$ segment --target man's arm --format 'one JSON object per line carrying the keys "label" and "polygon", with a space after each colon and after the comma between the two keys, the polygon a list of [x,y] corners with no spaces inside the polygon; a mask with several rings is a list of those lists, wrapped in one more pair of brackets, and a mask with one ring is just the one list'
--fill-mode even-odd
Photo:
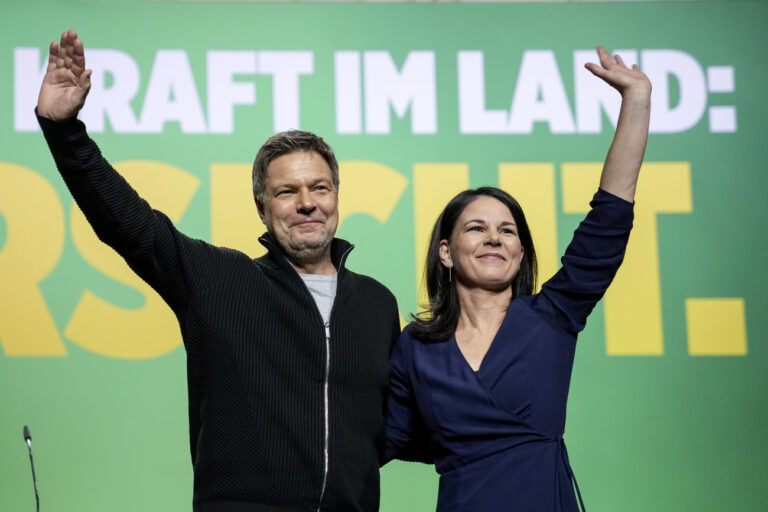
{"label": "man's arm", "polygon": [[165,215],[152,209],[102,156],[97,146],[88,136],[84,125],[75,117],[85,103],[90,86],[91,71],[86,69],[83,45],[73,29],[62,34],[61,43],[51,42],[49,61],[39,96],[37,109],[38,119],[57,166],[67,186],[99,238],[117,251],[140,276],[159,292],[172,308],[176,309],[185,303],[192,290],[187,276],[189,261],[192,254],[211,250],[203,242],[192,240],[179,233]]}
{"label": "man's arm", "polygon": [[601,177],[600,186],[603,190],[631,202],[633,201],[639,172],[646,146],[649,127],[651,83],[645,74],[634,64],[630,70],[617,54],[612,60],[610,54],[601,46],[596,47],[600,58],[600,65],[588,62],[585,67],[594,74],[619,91],[622,97],[622,102],[615,135],[605,161]]}

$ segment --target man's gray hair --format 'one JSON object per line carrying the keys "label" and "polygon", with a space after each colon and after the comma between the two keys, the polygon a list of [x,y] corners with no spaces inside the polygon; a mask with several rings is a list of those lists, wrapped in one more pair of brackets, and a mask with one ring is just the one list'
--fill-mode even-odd
{"label": "man's gray hair", "polygon": [[312,133],[298,130],[291,130],[276,134],[269,138],[258,151],[253,165],[252,178],[254,198],[259,204],[263,204],[267,169],[268,165],[275,159],[284,155],[296,152],[314,152],[319,154],[326,162],[330,168],[334,187],[338,190],[339,186],[339,175],[338,164],[332,148],[320,137]]}

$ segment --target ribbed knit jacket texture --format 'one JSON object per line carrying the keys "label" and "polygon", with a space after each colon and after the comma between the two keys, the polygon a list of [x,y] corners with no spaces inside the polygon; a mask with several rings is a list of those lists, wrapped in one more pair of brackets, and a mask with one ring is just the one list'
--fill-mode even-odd
{"label": "ribbed knit jacket texture", "polygon": [[267,234],[260,238],[269,253],[255,260],[238,251],[217,247],[181,234],[164,214],[152,209],[106,161],[78,119],[57,122],[38,118],[59,170],[73,196],[101,240],[115,249],[168,303],[178,318],[187,355],[191,455],[194,469],[193,510],[203,512],[266,511],[375,511],[379,503],[379,462],[383,445],[383,412],[391,347],[400,332],[395,298],[382,284],[343,267],[352,245],[336,238],[332,244],[332,259],[338,271],[338,289],[331,316],[328,368],[328,472],[324,493],[325,453],[325,401],[326,349],[324,324],[313,298],[275,240]]}

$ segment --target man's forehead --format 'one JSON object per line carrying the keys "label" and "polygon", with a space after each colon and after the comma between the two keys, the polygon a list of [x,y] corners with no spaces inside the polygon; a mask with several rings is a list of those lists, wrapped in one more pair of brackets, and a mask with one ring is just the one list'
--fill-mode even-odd
{"label": "man's forehead", "polygon": [[272,160],[268,165],[266,169],[266,182],[301,181],[316,181],[324,179],[332,180],[332,173],[330,167],[323,157],[318,152],[301,150],[284,154]]}

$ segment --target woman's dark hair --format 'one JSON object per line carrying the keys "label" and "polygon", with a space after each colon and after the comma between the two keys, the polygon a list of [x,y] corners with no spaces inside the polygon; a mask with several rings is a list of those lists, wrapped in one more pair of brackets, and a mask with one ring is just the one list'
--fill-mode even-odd
{"label": "woman's dark hair", "polygon": [[410,327],[410,331],[416,338],[426,341],[442,341],[453,335],[457,327],[460,309],[455,279],[450,279],[448,269],[442,263],[440,257],[440,244],[442,240],[450,240],[459,217],[467,206],[480,196],[487,196],[498,200],[507,206],[517,226],[518,234],[523,250],[523,257],[518,272],[510,284],[513,298],[533,294],[536,285],[537,265],[533,241],[522,208],[514,198],[502,190],[492,187],[483,187],[476,189],[463,191],[452,199],[446,206],[438,218],[431,234],[425,267],[425,278],[429,300],[429,304],[417,315],[412,315],[413,322]]}

